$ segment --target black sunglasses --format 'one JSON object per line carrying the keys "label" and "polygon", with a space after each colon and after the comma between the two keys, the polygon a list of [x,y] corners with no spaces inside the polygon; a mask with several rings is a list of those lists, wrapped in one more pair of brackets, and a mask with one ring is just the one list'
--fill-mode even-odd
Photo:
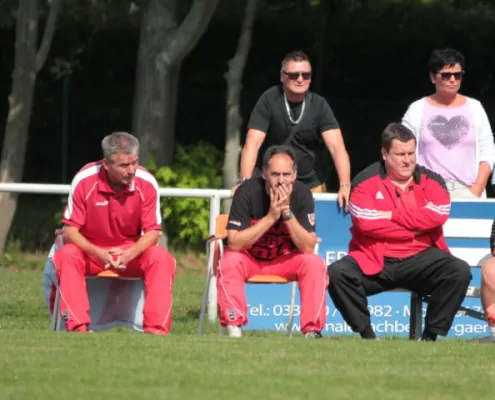
{"label": "black sunglasses", "polygon": [[308,80],[311,79],[312,73],[310,72],[291,72],[281,71],[291,80],[297,80],[301,75],[304,80]]}
{"label": "black sunglasses", "polygon": [[440,74],[442,80],[446,81],[450,80],[452,76],[458,81],[461,80],[465,72],[466,71],[461,71],[457,72],[438,72],[438,74]]}

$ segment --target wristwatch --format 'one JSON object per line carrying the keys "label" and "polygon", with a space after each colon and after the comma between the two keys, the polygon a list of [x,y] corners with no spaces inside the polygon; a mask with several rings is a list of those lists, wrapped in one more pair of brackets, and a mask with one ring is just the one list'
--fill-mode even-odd
{"label": "wristwatch", "polygon": [[237,184],[240,184],[247,180],[249,178],[243,177],[242,176],[237,180]]}
{"label": "wristwatch", "polygon": [[289,211],[285,213],[282,213],[282,219],[283,221],[287,221],[293,218],[294,216],[293,212],[291,210],[287,210]]}

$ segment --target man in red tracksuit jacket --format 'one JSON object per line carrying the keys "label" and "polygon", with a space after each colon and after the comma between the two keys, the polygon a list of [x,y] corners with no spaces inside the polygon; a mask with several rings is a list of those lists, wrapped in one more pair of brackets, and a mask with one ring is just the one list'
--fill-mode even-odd
{"label": "man in red tracksuit jacket", "polygon": [[389,124],[382,133],[382,161],[372,164],[356,176],[351,184],[350,210],[353,224],[351,228],[352,238],[350,242],[348,255],[328,267],[329,281],[329,294],[348,325],[364,339],[376,339],[370,323],[370,314],[367,307],[367,296],[396,288],[403,288],[431,296],[425,320],[425,326],[421,341],[435,341],[438,335],[446,335],[463,300],[471,278],[470,267],[466,262],[451,255],[444,239],[442,226],[447,221],[451,207],[449,194],[444,181],[438,174],[416,164],[416,139],[409,129],[399,124]]}

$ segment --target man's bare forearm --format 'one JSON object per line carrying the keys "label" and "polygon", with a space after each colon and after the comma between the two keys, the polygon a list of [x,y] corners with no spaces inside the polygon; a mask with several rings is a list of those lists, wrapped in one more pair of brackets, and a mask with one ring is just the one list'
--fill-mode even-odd
{"label": "man's bare forearm", "polygon": [[290,236],[293,242],[301,253],[312,253],[316,244],[316,238],[315,234],[308,232],[298,221],[298,220],[294,217],[289,220],[285,222]]}
{"label": "man's bare forearm", "polygon": [[253,174],[254,169],[260,148],[266,136],[266,133],[255,129],[249,129],[246,138],[244,146],[241,153],[240,168],[240,172],[241,176],[247,178],[251,178]]}
{"label": "man's bare forearm", "polygon": [[271,216],[266,216],[261,219],[254,225],[244,230],[240,231],[229,231],[228,241],[228,245],[229,249],[236,251],[240,251],[245,249],[251,246],[259,240],[268,229],[276,222]]}
{"label": "man's bare forearm", "polygon": [[340,129],[332,129],[322,133],[325,144],[327,148],[331,154],[339,179],[341,185],[346,184],[350,184],[351,180],[350,169],[350,162],[343,138],[342,133]]}
{"label": "man's bare forearm", "polygon": [[149,248],[157,244],[160,235],[160,231],[156,230],[152,230],[147,232],[143,235],[131,246],[128,249],[130,260],[132,260],[136,258]]}
{"label": "man's bare forearm", "polygon": [[350,160],[347,152],[344,147],[338,151],[333,155],[333,159],[339,179],[340,185],[346,184],[350,184],[351,180],[350,164]]}
{"label": "man's bare forearm", "polygon": [[474,194],[481,196],[481,195],[485,189],[491,172],[489,164],[486,162],[481,162],[479,165],[478,173],[477,174],[476,181],[473,185],[473,189],[477,192]]}
{"label": "man's bare forearm", "polygon": [[252,146],[247,146],[249,147],[244,147],[241,153],[240,172],[240,176],[247,178],[251,178],[253,174],[258,152],[257,149]]}

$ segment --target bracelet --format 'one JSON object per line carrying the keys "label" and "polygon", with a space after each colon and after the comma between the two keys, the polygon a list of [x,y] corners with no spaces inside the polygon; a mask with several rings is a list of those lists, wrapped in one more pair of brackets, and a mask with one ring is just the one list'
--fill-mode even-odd
{"label": "bracelet", "polygon": [[351,184],[341,184],[339,187],[339,188],[346,187],[351,187]]}

